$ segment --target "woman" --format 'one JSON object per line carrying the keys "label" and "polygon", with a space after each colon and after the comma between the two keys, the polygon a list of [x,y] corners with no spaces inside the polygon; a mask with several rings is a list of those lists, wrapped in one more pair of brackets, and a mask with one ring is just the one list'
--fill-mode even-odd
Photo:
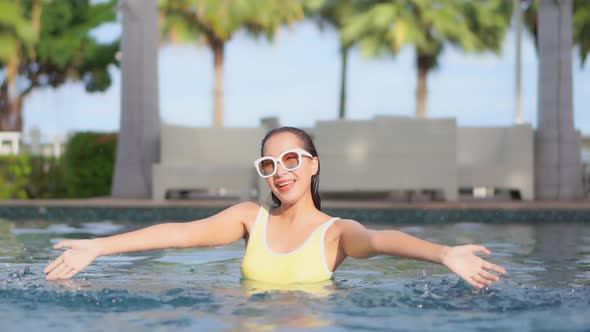
{"label": "woman", "polygon": [[476,254],[492,254],[489,250],[479,245],[469,245],[449,247],[428,242],[395,230],[376,231],[367,229],[357,221],[334,218],[322,212],[318,190],[320,163],[315,147],[309,135],[299,129],[291,127],[282,127],[269,132],[262,141],[261,157],[255,161],[257,172],[265,179],[271,190],[275,206],[270,208],[250,202],[240,203],[206,219],[185,223],[166,223],[123,234],[89,240],[64,240],[55,245],[54,249],[69,248],[44,269],[48,280],[71,278],[100,256],[126,252],[168,248],[179,248],[226,245],[245,238],[246,251],[242,264],[242,273],[245,278],[278,284],[318,282],[330,279],[333,273],[346,257],[367,258],[380,254],[400,256],[442,264],[476,288],[486,287],[499,280],[498,274],[507,273],[503,268],[479,258]]}

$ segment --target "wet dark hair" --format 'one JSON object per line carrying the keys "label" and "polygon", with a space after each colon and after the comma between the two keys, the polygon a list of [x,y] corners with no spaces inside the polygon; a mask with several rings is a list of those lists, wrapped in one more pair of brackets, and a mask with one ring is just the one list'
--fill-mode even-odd
{"label": "wet dark hair", "polygon": [[[288,132],[295,135],[299,139],[303,146],[303,149],[308,152],[314,157],[319,157],[312,139],[310,135],[303,130],[293,127],[281,127],[269,131],[262,140],[261,145],[261,156],[264,156],[264,147],[268,139],[277,134]],[[321,210],[321,200],[318,189],[319,185],[320,166],[318,160],[318,170],[316,174],[311,177],[311,192],[314,205],[318,210]],[[274,203],[278,206],[280,206],[281,202],[277,196],[271,191],[271,197]]]}

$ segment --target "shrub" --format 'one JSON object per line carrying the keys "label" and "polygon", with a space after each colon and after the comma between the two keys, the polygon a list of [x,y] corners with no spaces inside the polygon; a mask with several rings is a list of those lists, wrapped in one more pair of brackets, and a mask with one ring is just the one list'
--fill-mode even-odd
{"label": "shrub", "polygon": [[16,155],[0,156],[0,199],[23,199],[29,197],[27,193],[27,186],[29,182],[29,177],[31,173],[30,156],[26,154]]}
{"label": "shrub", "polygon": [[72,136],[68,142],[65,153],[63,157],[63,177],[66,187],[66,192],[68,197],[84,198],[89,197],[110,195],[115,159],[117,138],[116,134],[111,134],[88,132],[81,132]]}
{"label": "shrub", "polygon": [[27,193],[30,198],[60,198],[67,197],[66,185],[64,182],[64,175],[62,158],[39,156],[31,156],[29,160],[30,160],[31,171],[27,188]]}

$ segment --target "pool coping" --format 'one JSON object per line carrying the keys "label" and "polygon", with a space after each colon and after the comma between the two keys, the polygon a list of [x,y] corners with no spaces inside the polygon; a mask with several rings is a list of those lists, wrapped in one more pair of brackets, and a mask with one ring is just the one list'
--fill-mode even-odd
{"label": "pool coping", "polygon": [[[322,204],[323,210],[328,214],[362,222],[376,222],[421,224],[465,222],[503,223],[560,222],[590,222],[590,200],[565,202],[545,201],[495,202],[416,202],[406,203],[382,201],[334,201],[324,200]],[[50,222],[123,221],[151,223],[161,221],[187,221],[205,218],[240,201],[219,199],[211,200],[164,201],[129,199],[92,198],[90,199],[28,200],[0,200],[0,219],[18,220],[45,220]]]}

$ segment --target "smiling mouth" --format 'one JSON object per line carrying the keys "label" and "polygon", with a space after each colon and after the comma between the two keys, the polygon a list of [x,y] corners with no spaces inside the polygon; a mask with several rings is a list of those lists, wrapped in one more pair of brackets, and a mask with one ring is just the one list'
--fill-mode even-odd
{"label": "smiling mouth", "polygon": [[289,181],[283,182],[279,184],[276,185],[276,187],[280,190],[286,190],[290,189],[295,182],[295,180],[291,180]]}

